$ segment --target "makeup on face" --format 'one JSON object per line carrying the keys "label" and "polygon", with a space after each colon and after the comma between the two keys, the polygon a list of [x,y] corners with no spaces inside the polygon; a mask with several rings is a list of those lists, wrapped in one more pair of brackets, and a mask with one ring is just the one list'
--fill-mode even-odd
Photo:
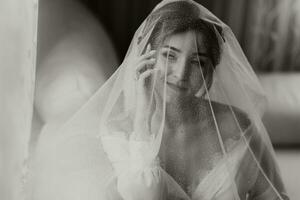
{"label": "makeup on face", "polygon": [[167,73],[167,85],[169,89],[170,93],[178,95],[195,95],[200,89],[204,82],[204,78],[206,74],[206,66],[209,60],[209,55],[208,55],[206,46],[201,44],[204,44],[204,37],[201,33],[197,33],[194,31],[186,31],[188,32],[179,33],[171,35],[167,37],[159,51],[157,61],[157,65],[163,73],[161,74]]}

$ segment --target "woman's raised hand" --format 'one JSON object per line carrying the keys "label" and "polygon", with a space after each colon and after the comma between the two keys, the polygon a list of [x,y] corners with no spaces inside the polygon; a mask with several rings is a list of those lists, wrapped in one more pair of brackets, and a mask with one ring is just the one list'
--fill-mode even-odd
{"label": "woman's raised hand", "polygon": [[153,88],[153,84],[155,72],[158,70],[154,68],[156,60],[154,57],[156,52],[155,50],[151,50],[151,46],[148,43],[145,53],[138,58],[136,65],[136,74],[137,88],[136,86],[137,102],[136,113],[134,126],[135,130],[135,134],[142,136],[142,134],[149,135],[149,129],[147,121],[147,118],[149,113],[147,112],[149,108],[150,104],[151,95]]}

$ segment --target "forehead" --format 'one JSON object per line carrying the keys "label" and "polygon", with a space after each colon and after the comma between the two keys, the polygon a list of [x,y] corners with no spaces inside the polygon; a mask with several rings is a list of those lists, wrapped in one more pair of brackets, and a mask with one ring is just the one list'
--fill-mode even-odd
{"label": "forehead", "polygon": [[172,34],[168,36],[167,36],[163,43],[163,46],[167,46],[165,45],[171,46],[184,51],[192,51],[197,52],[197,50],[200,52],[207,52],[207,48],[205,44],[205,37],[203,33],[194,31],[185,31],[187,32],[179,33]]}

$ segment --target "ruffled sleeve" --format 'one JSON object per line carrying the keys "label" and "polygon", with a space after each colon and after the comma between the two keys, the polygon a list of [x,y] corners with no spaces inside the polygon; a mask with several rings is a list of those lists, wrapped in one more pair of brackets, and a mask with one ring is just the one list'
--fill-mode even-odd
{"label": "ruffled sleeve", "polygon": [[163,172],[159,165],[159,161],[158,157],[153,157],[151,151],[152,153],[151,143],[147,141],[143,141],[135,140],[130,138],[122,137],[117,136],[106,136],[102,137],[102,143],[107,155],[111,162],[115,170],[117,179],[116,183],[117,191],[121,197],[125,200],[157,200],[164,199],[166,185],[163,176]]}

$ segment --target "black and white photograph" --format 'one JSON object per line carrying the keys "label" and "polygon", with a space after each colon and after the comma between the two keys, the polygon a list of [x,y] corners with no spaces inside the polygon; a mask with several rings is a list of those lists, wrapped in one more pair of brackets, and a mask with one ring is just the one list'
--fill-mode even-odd
{"label": "black and white photograph", "polygon": [[0,200],[296,200],[300,198],[300,0],[87,0],[0,0]]}

